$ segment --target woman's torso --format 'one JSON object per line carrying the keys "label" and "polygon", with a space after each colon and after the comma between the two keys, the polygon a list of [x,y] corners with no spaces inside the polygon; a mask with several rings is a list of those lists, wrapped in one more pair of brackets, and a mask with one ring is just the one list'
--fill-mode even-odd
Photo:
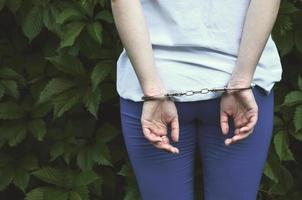
{"label": "woman's torso", "polygon": [[[185,91],[193,89],[195,90],[207,87],[220,87],[226,85],[232,72],[238,53],[242,31],[246,14],[250,0],[141,0],[142,8],[149,32],[157,69],[168,91]],[[274,42],[270,36],[257,66],[254,76],[253,82],[265,89],[268,94],[275,82],[281,80],[282,69],[280,60],[277,49]],[[120,96],[137,101],[141,101],[140,97],[143,95],[141,88],[126,51],[124,48],[117,62],[117,90]],[[205,95],[198,94],[191,96],[176,97],[176,101],[191,101],[202,100],[219,97],[222,93],[210,93]]]}

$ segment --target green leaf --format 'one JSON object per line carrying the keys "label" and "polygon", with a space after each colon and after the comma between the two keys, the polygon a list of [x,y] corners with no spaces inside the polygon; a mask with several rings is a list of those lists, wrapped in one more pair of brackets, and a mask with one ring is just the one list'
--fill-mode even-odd
{"label": "green leaf", "polygon": [[22,29],[26,37],[31,41],[40,33],[43,27],[43,11],[42,7],[38,6],[33,6],[27,14],[23,23],[22,24]]}
{"label": "green leaf", "polygon": [[95,5],[96,5],[98,0],[82,0],[80,1],[79,2],[80,7],[83,11],[83,12],[87,13],[85,14],[87,15],[91,18],[93,16]]}
{"label": "green leaf", "polygon": [[28,172],[23,169],[18,168],[18,169],[15,170],[15,174],[13,182],[16,187],[17,187],[25,193],[26,191],[26,189],[28,185],[30,176]]}
{"label": "green leaf", "polygon": [[44,197],[44,188],[36,188],[32,190],[26,194],[25,200],[45,200]]}
{"label": "green leaf", "polygon": [[82,200],[81,196],[76,192],[72,191],[70,192],[69,193],[69,198],[67,199],[72,200]]}
{"label": "green leaf", "polygon": [[122,168],[121,169],[117,174],[125,177],[129,175],[130,173],[131,175],[131,170],[132,170],[130,165],[128,164],[123,164]]}
{"label": "green leaf", "polygon": [[89,200],[89,191],[87,186],[81,186],[83,187],[79,187],[74,190],[75,191],[81,196],[82,200]]}
{"label": "green leaf", "polygon": [[2,102],[4,103],[0,103],[0,119],[19,119],[24,117],[26,113],[25,112],[23,108],[17,104],[13,102]]}
{"label": "green leaf", "polygon": [[101,7],[104,7],[106,3],[106,0],[99,0],[99,5],[100,3]]}
{"label": "green leaf", "polygon": [[1,100],[5,93],[5,88],[3,84],[2,84],[0,80],[0,100]]}
{"label": "green leaf", "polygon": [[41,118],[43,117],[50,112],[52,108],[52,104],[49,102],[45,102],[47,103],[43,103],[35,105],[34,106],[32,109],[30,114],[31,118]]}
{"label": "green leaf", "polygon": [[0,69],[0,78],[5,79],[10,79],[22,82],[24,85],[26,81],[25,81],[24,77],[11,68],[7,67],[3,67],[1,68]]}
{"label": "green leaf", "polygon": [[97,22],[93,22],[93,23],[87,25],[87,30],[90,36],[97,42],[101,45],[103,40],[102,37],[104,36],[102,35],[103,29],[101,24]]}
{"label": "green leaf", "polygon": [[91,192],[92,193],[98,197],[101,197],[103,193],[103,187],[102,189],[103,181],[103,180],[100,176],[97,180],[92,183],[89,187],[89,189]]}
{"label": "green leaf", "polygon": [[0,169],[0,178],[1,176],[0,183],[0,191],[4,191],[7,187],[12,181],[13,180],[14,172],[13,168],[9,167],[5,168]]}
{"label": "green leaf", "polygon": [[79,58],[72,56],[68,54],[61,54],[61,55],[53,57],[47,57],[46,59],[50,61],[57,69],[67,74],[71,75],[75,77],[84,77],[86,76],[86,72],[82,63],[79,59]]}
{"label": "green leaf", "polygon": [[300,91],[292,91],[286,95],[285,98],[284,102],[280,105],[287,106],[294,106],[298,104],[301,104],[302,102],[302,92]]}
{"label": "green leaf", "polygon": [[85,17],[80,11],[73,8],[68,8],[64,10],[60,13],[60,14],[56,16],[56,22],[60,24],[62,24],[68,21],[79,20],[84,19]]}
{"label": "green leaf", "polygon": [[275,169],[273,164],[268,161],[266,161],[264,170],[264,174],[268,177],[275,182],[278,182],[279,181],[275,171],[273,170]]}
{"label": "green leaf", "polygon": [[43,22],[45,26],[49,30],[57,35],[61,38],[63,34],[62,26],[59,25],[61,24],[57,24],[55,18],[59,15],[60,11],[61,11],[56,4],[49,4],[48,6],[43,9]]}
{"label": "green leaf", "polygon": [[92,149],[91,150],[92,157],[94,161],[98,164],[99,164],[107,166],[112,166],[113,168],[113,165],[111,161],[111,155],[109,149],[105,143],[99,143],[95,145],[94,145]]}
{"label": "green leaf", "polygon": [[28,154],[24,156],[23,156],[19,162],[20,167],[24,169],[29,171],[31,170],[35,170],[39,168],[38,161],[37,157],[36,157],[32,155]]}
{"label": "green leaf", "polygon": [[289,2],[282,1],[280,5],[279,14],[290,14],[294,12],[299,11],[299,9],[297,9],[293,3]]}
{"label": "green leaf", "polygon": [[53,188],[48,188],[44,190],[44,194],[45,200],[68,200],[68,191],[63,189]]}
{"label": "green leaf", "polygon": [[279,166],[275,166],[277,173],[278,179],[279,181],[272,186],[269,191],[269,193],[277,194],[281,195],[285,195],[290,189],[293,185],[294,181],[293,182],[293,178],[291,174],[286,168],[281,165]]}
{"label": "green leaf", "polygon": [[289,37],[293,32],[293,25],[292,18],[288,15],[278,15],[274,26],[273,29],[274,36],[278,36],[279,40],[278,41],[282,40],[282,38]]}
{"label": "green leaf", "polygon": [[288,137],[286,133],[287,132],[282,131],[278,131],[274,136],[274,144],[276,152],[281,160],[295,160],[293,155],[290,149],[289,150],[288,141]]}
{"label": "green leaf", "polygon": [[89,191],[87,186],[81,186],[83,187],[79,187],[74,190],[80,195],[83,200],[89,200]]}
{"label": "green leaf", "polygon": [[295,44],[298,50],[302,53],[302,30],[297,30],[299,31],[295,31],[295,37],[294,35],[295,39]]}
{"label": "green leaf", "polygon": [[7,141],[10,147],[11,146],[15,146],[21,142],[26,136],[26,128],[24,123],[16,122],[12,121],[11,123],[8,123],[0,127],[0,138]]}
{"label": "green leaf", "polygon": [[92,183],[98,179],[99,178],[97,174],[93,171],[86,171],[82,172],[76,176],[75,181],[75,185],[76,187],[85,186]]}
{"label": "green leaf", "polygon": [[43,103],[47,101],[52,97],[61,93],[69,89],[74,87],[76,84],[76,83],[65,79],[59,78],[53,78],[53,79],[49,81],[45,88],[43,90],[40,95],[40,99],[39,99],[38,103]]}
{"label": "green leaf", "polygon": [[73,148],[70,146],[64,146],[64,153],[63,157],[65,162],[66,162],[67,165],[70,165],[71,161],[72,158],[73,160],[74,154],[74,148]]}
{"label": "green leaf", "polygon": [[292,131],[290,132],[292,136],[296,139],[300,141],[302,141],[302,130],[298,131]]}
{"label": "green leaf", "polygon": [[298,77],[298,86],[301,91],[302,91],[302,76],[300,74]]}
{"label": "green leaf", "polygon": [[35,120],[31,120],[28,124],[28,129],[31,134],[39,141],[42,141],[43,140],[47,130],[46,129],[46,122],[45,124],[44,120],[40,119],[33,119]]}
{"label": "green leaf", "polygon": [[80,150],[77,156],[77,164],[83,171],[92,170],[93,166],[94,162],[93,164],[93,155],[92,155],[90,150],[88,149],[90,148],[84,148]]}
{"label": "green leaf", "polygon": [[91,74],[91,81],[93,89],[94,91],[102,81],[110,74],[111,70],[113,70],[112,65],[111,65],[108,63],[98,62],[100,63],[97,63],[93,70]]}
{"label": "green leaf", "polygon": [[294,114],[294,118],[293,119],[295,130],[296,132],[302,129],[302,105],[298,105],[300,106],[296,107]]}
{"label": "green leaf", "polygon": [[291,31],[284,30],[283,32],[284,35],[279,36],[279,38],[276,38],[275,36],[276,45],[278,46],[278,50],[280,50],[280,53],[281,57],[285,56],[287,54],[292,51],[293,48],[295,44],[294,37],[294,33],[295,32]]}
{"label": "green leaf", "polygon": [[112,14],[107,10],[103,10],[99,12],[95,17],[95,19],[97,19],[102,20],[111,24],[115,22],[114,21]]}
{"label": "green leaf", "polygon": [[83,29],[85,25],[85,23],[81,22],[69,22],[65,27],[65,29],[63,35],[61,39],[62,39],[60,43],[60,48],[71,46],[73,45],[76,39],[79,35]]}
{"label": "green leaf", "polygon": [[97,129],[96,134],[96,142],[99,143],[105,143],[109,142],[115,138],[119,132],[116,128],[116,127],[111,124],[107,122],[105,122]]}
{"label": "green leaf", "polygon": [[64,154],[64,143],[59,141],[57,142],[52,146],[50,151],[51,161],[55,160],[58,156],[60,156]]}
{"label": "green leaf", "polygon": [[69,191],[56,188],[46,187],[41,187],[31,190],[28,194],[27,192],[25,200],[68,200],[68,192]]}
{"label": "green leaf", "polygon": [[98,87],[95,91],[93,91],[89,89],[86,93],[83,100],[84,100],[86,109],[97,119],[98,116],[97,115],[99,107],[99,106],[101,99],[101,91]]}
{"label": "green leaf", "polygon": [[32,174],[39,179],[47,183],[49,183],[57,186],[64,187],[64,182],[63,180],[64,176],[64,172],[58,169],[57,169],[50,167],[44,167],[38,170],[33,172]]}
{"label": "green leaf", "polygon": [[14,13],[21,7],[22,1],[23,0],[7,0],[6,5],[9,9],[11,11]]}
{"label": "green leaf", "polygon": [[5,5],[7,0],[0,0],[0,12],[4,7]]}
{"label": "green leaf", "polygon": [[76,105],[80,103],[81,101],[82,96],[81,92],[78,91],[78,89],[71,89],[59,95],[53,100],[54,104],[54,118],[57,118],[61,116],[67,111],[74,107]]}
{"label": "green leaf", "polygon": [[125,200],[140,199],[140,194],[138,188],[133,186],[134,187],[131,187],[128,189],[127,190],[124,198],[122,199]]}
{"label": "green leaf", "polygon": [[11,129],[6,132],[9,146],[16,146],[24,140],[26,136],[26,126],[24,124],[20,123],[21,124],[17,124],[14,126],[9,128]]}
{"label": "green leaf", "polygon": [[18,85],[17,85],[16,81],[12,80],[0,80],[1,85],[5,88],[6,93],[10,96],[15,97],[13,98],[18,99],[20,96],[18,89]]}

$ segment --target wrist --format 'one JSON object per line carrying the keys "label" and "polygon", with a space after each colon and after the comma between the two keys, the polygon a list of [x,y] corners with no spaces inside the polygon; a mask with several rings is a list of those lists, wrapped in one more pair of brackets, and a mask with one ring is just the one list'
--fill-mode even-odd
{"label": "wrist", "polygon": [[[241,79],[235,78],[237,79],[230,79],[230,80],[227,85],[226,87],[229,88],[248,88],[254,85],[252,85],[252,80],[250,79]],[[227,93],[230,94],[236,95],[242,93],[240,92],[245,90],[228,90]]]}
{"label": "wrist", "polygon": [[152,85],[144,86],[143,89],[143,93],[146,97],[147,96],[162,95],[166,93],[166,90],[164,86],[162,85],[164,84],[158,84],[154,85],[154,84]]}
{"label": "wrist", "polygon": [[240,77],[242,78],[232,78],[228,81],[227,86],[228,87],[247,87],[251,86],[252,82],[252,78],[246,77],[247,78]]}

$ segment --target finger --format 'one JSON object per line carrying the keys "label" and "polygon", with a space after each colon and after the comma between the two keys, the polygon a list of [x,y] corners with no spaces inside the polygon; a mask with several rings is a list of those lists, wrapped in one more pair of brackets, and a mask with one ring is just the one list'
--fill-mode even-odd
{"label": "finger", "polygon": [[151,122],[147,120],[143,120],[142,118],[141,122],[142,126],[146,128],[149,128],[151,132],[155,134],[157,136],[162,136],[167,134],[167,128],[165,127],[158,126],[156,123],[158,122],[154,120],[151,121],[153,122]]}
{"label": "finger", "polygon": [[220,113],[220,119],[221,129],[223,134],[227,134],[229,130],[228,118],[228,114],[226,112],[222,111]]}
{"label": "finger", "polygon": [[143,127],[143,131],[145,138],[149,140],[151,142],[155,142],[162,141],[162,138],[161,137],[156,135],[152,133],[150,129],[146,127]]}
{"label": "finger", "polygon": [[178,116],[175,116],[172,121],[171,124],[171,136],[173,141],[178,142],[179,140],[179,125]]}
{"label": "finger", "polygon": [[161,144],[158,144],[154,145],[158,147],[157,148],[167,151],[167,152],[176,153],[178,154],[179,152],[178,148],[175,147],[168,143],[158,142]]}
{"label": "finger", "polygon": [[231,144],[233,144],[248,137],[251,133],[250,131],[249,133],[247,133],[235,135],[231,138],[227,138],[225,141],[225,145],[227,145],[227,146]]}
{"label": "finger", "polygon": [[246,125],[240,128],[240,132],[249,132],[253,129],[256,124],[257,120],[257,114],[253,115],[255,116],[250,117],[249,123]]}
{"label": "finger", "polygon": [[248,122],[248,117],[245,116],[247,115],[243,112],[240,112],[234,119],[234,126],[235,128],[234,133],[235,135],[240,134],[240,128],[241,128],[247,124]]}
{"label": "finger", "polygon": [[234,124],[235,128],[239,128],[245,125],[248,121],[248,119],[242,111],[234,120]]}
{"label": "finger", "polygon": [[159,148],[160,149],[164,150],[168,152],[175,153],[179,153],[179,152],[178,148],[177,148],[173,146],[169,143],[169,139],[168,137],[164,137],[163,140],[164,141],[158,142],[153,143],[155,147]]}

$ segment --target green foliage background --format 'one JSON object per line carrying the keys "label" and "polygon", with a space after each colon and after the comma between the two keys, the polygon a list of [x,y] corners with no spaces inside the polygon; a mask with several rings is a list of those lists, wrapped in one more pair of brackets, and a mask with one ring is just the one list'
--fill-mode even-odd
{"label": "green foliage background", "polygon": [[[139,193],[132,169],[128,159],[121,132],[119,113],[119,102],[115,87],[115,64],[122,47],[113,21],[109,0],[0,0],[0,191],[0,199],[59,200],[139,199]],[[302,54],[302,2],[298,0],[283,1],[273,32],[273,37],[279,49],[284,71],[282,81],[275,85],[275,113],[274,136],[262,180],[258,199],[298,200],[302,198],[302,78],[301,74]],[[200,200],[202,195],[201,171],[198,163],[196,169],[196,195]]]}

